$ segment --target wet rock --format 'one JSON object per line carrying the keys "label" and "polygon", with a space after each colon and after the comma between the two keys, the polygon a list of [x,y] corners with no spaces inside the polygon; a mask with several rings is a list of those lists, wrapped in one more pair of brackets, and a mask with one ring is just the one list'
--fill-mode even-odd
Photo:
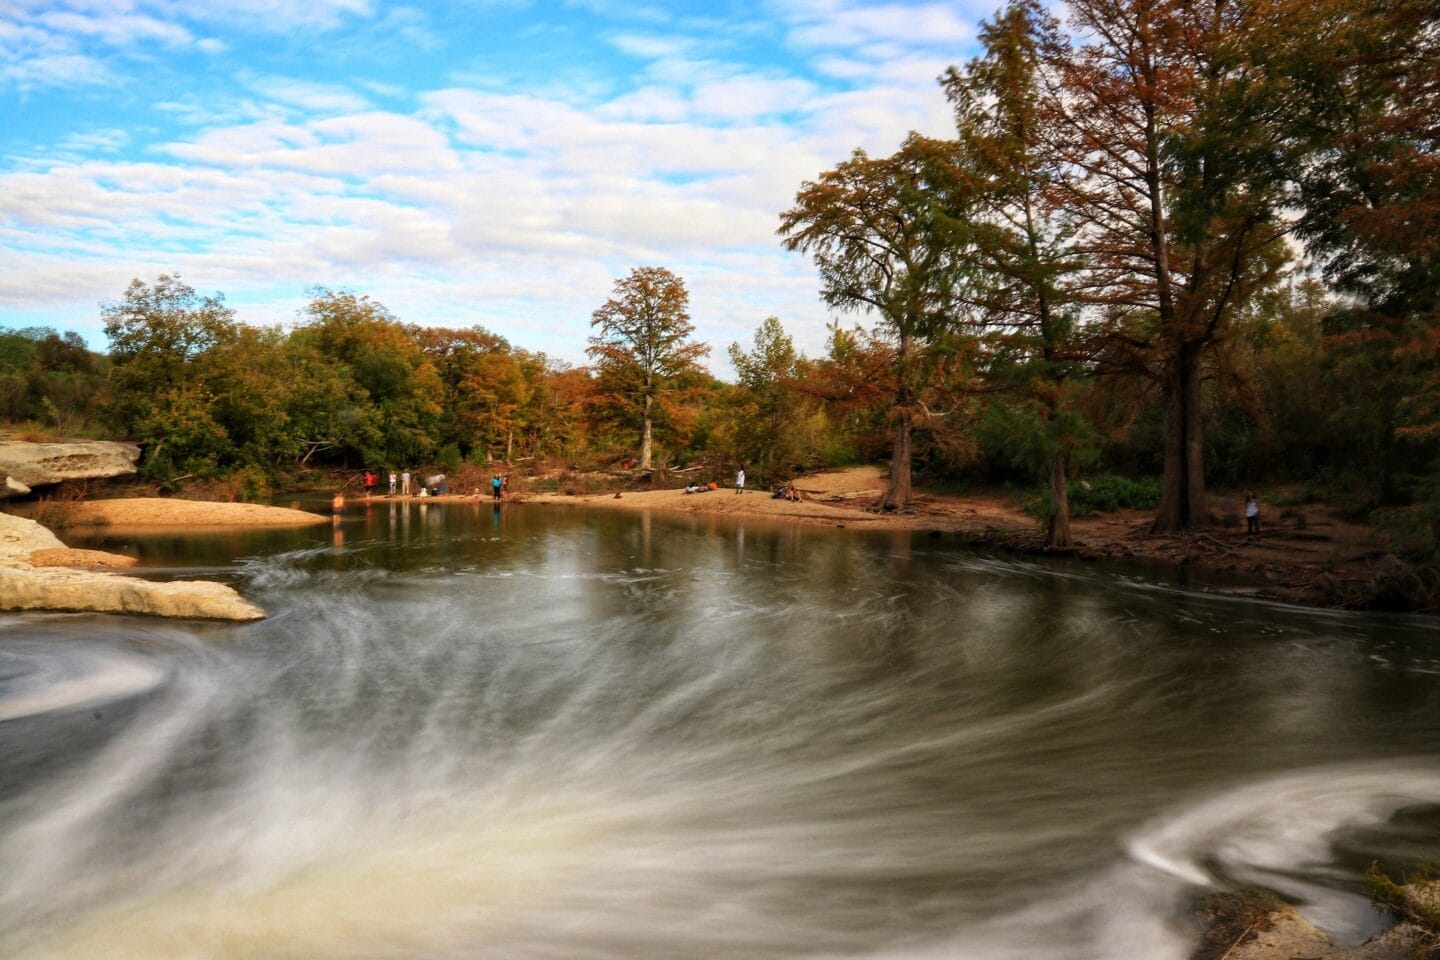
{"label": "wet rock", "polygon": [[5,485],[0,488],[0,498],[28,494],[36,487],[54,485],[67,480],[100,479],[134,475],[141,448],[134,444],[110,441],[82,441],[58,443],[37,443],[21,441],[2,441],[0,445],[0,474],[6,477]]}

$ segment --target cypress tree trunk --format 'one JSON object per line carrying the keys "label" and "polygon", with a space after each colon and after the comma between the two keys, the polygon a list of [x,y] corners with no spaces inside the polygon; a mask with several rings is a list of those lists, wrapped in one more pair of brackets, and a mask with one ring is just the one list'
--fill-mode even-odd
{"label": "cypress tree trunk", "polygon": [[1051,455],[1051,466],[1049,479],[1052,508],[1047,533],[1047,546],[1051,548],[1066,548],[1072,545],[1065,456],[1063,450],[1057,449]]}
{"label": "cypress tree trunk", "polygon": [[909,505],[912,495],[911,449],[911,414],[907,397],[902,406],[897,402],[895,440],[893,448],[889,481],[877,505],[881,507],[892,504],[899,510]]}
{"label": "cypress tree trunk", "polygon": [[895,437],[893,446],[889,481],[876,506],[883,508],[892,503],[897,510],[908,506],[912,498],[911,443],[912,422],[909,359],[912,347],[912,337],[906,333],[901,335],[899,350],[897,354],[897,375],[899,383],[897,390],[895,408]]}
{"label": "cypress tree trunk", "polygon": [[651,415],[652,397],[647,394],[643,400],[643,418],[640,469],[645,470],[651,469],[652,451],[652,419]]}
{"label": "cypress tree trunk", "polygon": [[1151,529],[1151,533],[1172,533],[1201,528],[1209,522],[1203,467],[1203,436],[1201,410],[1201,380],[1200,349],[1198,345],[1188,344],[1180,348],[1166,391],[1167,415],[1163,488],[1161,502]]}

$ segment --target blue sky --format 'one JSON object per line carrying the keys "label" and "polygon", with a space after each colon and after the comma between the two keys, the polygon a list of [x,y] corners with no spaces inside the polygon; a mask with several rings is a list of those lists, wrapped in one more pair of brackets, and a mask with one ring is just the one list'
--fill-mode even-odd
{"label": "blue sky", "polygon": [[591,314],[632,266],[664,266],[686,279],[697,335],[712,344],[712,368],[724,375],[726,345],[749,340],[764,316],[777,315],[805,350],[820,349],[827,318],[808,259],[782,251],[773,231],[799,186],[859,148],[889,154],[910,129],[945,136],[951,119],[935,77],[973,53],[976,25],[996,4],[803,0],[645,4],[605,0],[384,3],[379,0],[5,0],[0,3],[0,326],[46,325],[78,331],[103,350],[97,304],[120,297],[130,280],[177,272],[202,294],[221,293],[246,323],[288,325],[315,286],[371,295],[408,323],[486,327],[522,346],[581,363]]}

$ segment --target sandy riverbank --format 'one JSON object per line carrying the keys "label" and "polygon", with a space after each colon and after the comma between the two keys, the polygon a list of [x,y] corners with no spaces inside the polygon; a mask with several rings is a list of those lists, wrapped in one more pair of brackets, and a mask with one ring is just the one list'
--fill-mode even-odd
{"label": "sandy riverbank", "polygon": [[166,498],[123,498],[118,499],[81,501],[67,507],[67,525],[198,527],[221,526],[278,527],[301,526],[328,522],[328,517],[316,513],[290,508],[244,503],[196,501]]}

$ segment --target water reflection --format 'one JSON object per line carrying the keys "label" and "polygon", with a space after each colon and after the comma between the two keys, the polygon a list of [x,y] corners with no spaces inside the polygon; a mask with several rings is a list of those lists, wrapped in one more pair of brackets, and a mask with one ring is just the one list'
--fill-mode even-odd
{"label": "water reflection", "polygon": [[1341,935],[1361,936],[1369,907],[1353,893],[1357,866],[1371,848],[1391,857],[1426,846],[1419,811],[1440,801],[1440,670],[1429,624],[1292,610],[1154,590],[1098,568],[1053,568],[968,554],[928,538],[475,503],[372,502],[345,515],[339,528],[127,540],[146,563],[218,571],[263,604],[273,617],[248,626],[159,624],[98,617],[18,617],[0,637],[0,951],[6,957],[1027,957],[1184,957],[1189,949],[1175,919],[1188,884],[1282,879]]}

